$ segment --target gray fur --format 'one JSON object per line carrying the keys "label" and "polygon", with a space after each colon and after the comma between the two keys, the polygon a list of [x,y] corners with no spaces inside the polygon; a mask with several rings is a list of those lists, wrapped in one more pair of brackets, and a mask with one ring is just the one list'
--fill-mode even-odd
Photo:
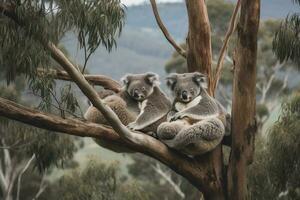
{"label": "gray fur", "polygon": [[201,73],[195,72],[196,73],[175,74],[170,75],[167,79],[167,84],[172,91],[174,96],[173,106],[171,110],[168,114],[168,121],[161,124],[158,128],[158,138],[171,147],[179,150],[190,155],[197,155],[213,150],[221,141],[225,132],[225,126],[226,122],[220,117],[224,115],[224,111],[219,103],[213,98],[209,96],[206,90],[207,85],[205,76]]}
{"label": "gray fur", "polygon": [[[143,131],[145,129],[149,132],[156,132],[159,124],[155,125],[156,122],[160,120],[165,116],[166,116],[171,107],[171,102],[166,96],[160,89],[158,85],[158,75],[153,73],[147,73],[143,74],[129,74],[123,77],[121,80],[124,86],[120,93],[108,96],[103,99],[105,103],[111,107],[113,111],[117,114],[123,124],[128,126],[130,129]],[[87,120],[103,124],[108,124],[105,119],[99,111],[95,108],[91,106],[87,111],[85,115]],[[145,106],[141,109],[140,106],[144,102]]]}

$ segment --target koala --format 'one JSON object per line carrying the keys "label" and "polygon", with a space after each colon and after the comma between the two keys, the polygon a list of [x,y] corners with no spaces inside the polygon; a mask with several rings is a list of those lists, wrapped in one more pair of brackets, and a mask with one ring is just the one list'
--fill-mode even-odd
{"label": "koala", "polygon": [[[103,100],[117,115],[122,123],[130,129],[134,131],[141,131],[152,136],[156,136],[157,128],[159,124],[167,120],[167,114],[171,107],[171,102],[165,94],[159,89],[159,76],[153,73],[146,73],[144,74],[128,74],[121,79],[124,87],[122,89],[119,93],[105,96]],[[94,106],[90,106],[85,114],[85,119],[92,122],[108,125],[109,124],[101,113]],[[125,149],[119,149],[119,147],[108,144],[106,142],[97,140],[97,143],[101,146],[108,148],[116,152],[130,152]]]}
{"label": "koala", "polygon": [[189,155],[200,155],[212,150],[221,142],[225,134],[226,118],[225,111],[220,103],[209,95],[206,90],[207,88],[207,81],[205,76],[201,73],[195,72],[196,73],[172,74],[167,77],[167,85],[173,93],[174,98],[172,107],[167,117],[167,122],[163,122],[158,128],[157,137],[163,142],[170,147],[181,151]]}

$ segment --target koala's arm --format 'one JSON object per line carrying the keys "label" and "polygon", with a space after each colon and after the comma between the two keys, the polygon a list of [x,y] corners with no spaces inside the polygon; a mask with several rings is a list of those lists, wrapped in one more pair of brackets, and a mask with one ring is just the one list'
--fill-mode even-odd
{"label": "koala's arm", "polygon": [[168,112],[167,117],[167,121],[171,121],[171,120],[176,113],[178,112],[175,107],[175,103],[173,103],[171,110]]}
{"label": "koala's arm", "polygon": [[201,120],[209,118],[216,117],[219,115],[218,105],[211,99],[202,99],[200,103],[194,106],[183,110],[177,113],[173,116],[173,120],[180,119],[186,117],[196,120]]}
{"label": "koala's arm", "polygon": [[142,108],[141,113],[139,114],[137,118],[131,125],[134,130],[141,130],[149,126],[159,120],[167,114],[167,111],[158,109],[153,103],[146,100],[145,101],[146,105]]}
{"label": "koala's arm", "polygon": [[186,129],[184,129],[177,134],[174,139],[168,142],[168,146],[182,151],[190,155],[199,155],[205,153],[214,149],[221,141],[224,135],[225,129],[223,122],[217,118],[210,118],[212,119],[207,119],[199,122],[193,125]]}

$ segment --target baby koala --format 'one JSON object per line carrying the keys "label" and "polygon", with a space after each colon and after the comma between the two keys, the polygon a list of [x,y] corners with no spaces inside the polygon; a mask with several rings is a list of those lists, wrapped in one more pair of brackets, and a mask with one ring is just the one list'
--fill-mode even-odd
{"label": "baby koala", "polygon": [[[143,74],[128,74],[121,79],[124,87],[122,89],[118,94],[107,95],[103,100],[117,115],[122,123],[128,126],[129,129],[136,131],[141,131],[152,136],[156,136],[157,128],[161,122],[166,121],[168,112],[171,108],[171,102],[159,87],[159,78],[157,74],[151,73],[147,73]],[[85,119],[92,122],[109,125],[109,124],[101,113],[94,106],[90,106],[85,114]],[[127,150],[119,149],[119,147],[110,145],[104,141],[96,140],[99,145],[117,152],[127,152]]]}
{"label": "baby koala", "polygon": [[206,90],[207,88],[207,81],[205,76],[201,73],[195,72],[196,73],[172,74],[167,77],[167,84],[173,93],[174,99],[171,111],[168,113],[167,122],[162,123],[158,128],[158,138],[170,147],[181,151],[189,155],[196,155],[203,154],[215,148],[222,140],[225,133],[226,117],[221,105],[213,98],[209,96]]}

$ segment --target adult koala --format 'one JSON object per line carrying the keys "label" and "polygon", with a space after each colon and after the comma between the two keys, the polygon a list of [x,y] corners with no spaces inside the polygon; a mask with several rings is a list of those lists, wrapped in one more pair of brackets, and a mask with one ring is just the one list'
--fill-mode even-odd
{"label": "adult koala", "polygon": [[225,135],[226,117],[228,117],[220,103],[216,100],[208,95],[207,90],[207,81],[205,76],[201,73],[195,72],[196,73],[172,74],[167,77],[167,84],[173,93],[174,97],[173,105],[171,110],[168,114],[168,121],[161,124],[158,128],[158,138],[170,147],[181,151],[189,155],[196,155],[203,154],[213,149],[221,142],[224,135]]}
{"label": "adult koala", "polygon": [[[171,102],[163,92],[159,89],[159,78],[157,74],[151,73],[147,73],[143,74],[128,74],[121,79],[124,87],[122,89],[118,94],[102,94],[103,100],[117,115],[123,124],[128,126],[132,130],[141,131],[147,134],[154,136],[156,135],[157,129],[160,123],[164,122],[167,118],[167,114],[171,107]],[[85,114],[85,119],[92,122],[102,124],[109,125],[102,114],[94,106],[90,106]],[[99,145],[117,152],[128,152],[128,149],[121,149],[117,146],[112,145],[100,140],[95,140]]]}

